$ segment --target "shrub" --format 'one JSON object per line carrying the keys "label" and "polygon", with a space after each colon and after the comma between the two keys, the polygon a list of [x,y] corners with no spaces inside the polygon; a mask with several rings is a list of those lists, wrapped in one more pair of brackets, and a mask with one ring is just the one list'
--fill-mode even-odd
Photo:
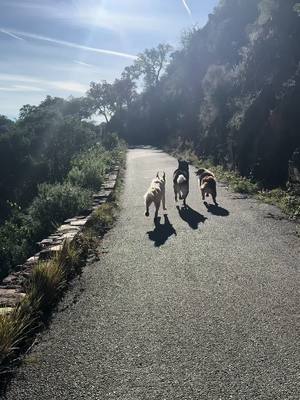
{"label": "shrub", "polygon": [[14,309],[11,313],[4,314],[0,314],[0,365],[7,359],[15,352],[17,351],[20,345],[26,338],[29,332],[34,326],[35,320],[30,314],[26,314],[24,313],[21,305]]}
{"label": "shrub", "polygon": [[89,222],[89,226],[91,226],[93,230],[96,234],[101,235],[111,228],[114,222],[115,218],[115,205],[111,203],[107,203],[103,204],[93,213]]}
{"label": "shrub", "polygon": [[37,225],[36,229],[39,231],[40,235],[47,234],[53,225],[54,224],[58,224],[62,222],[67,218],[71,216],[74,216],[90,207],[92,201],[92,197],[90,192],[77,186],[74,186],[67,182],[62,184],[45,184],[39,185],[39,192],[29,209],[29,214],[32,220]]}
{"label": "shrub", "polygon": [[77,248],[76,243],[70,243],[69,241],[65,241],[63,245],[62,250],[58,252],[56,256],[54,257],[54,261],[61,267],[67,280],[71,279],[75,274],[80,266],[84,250],[85,249]]}
{"label": "shrub", "polygon": [[95,145],[94,147],[74,158],[72,164],[72,168],[68,175],[68,179],[73,185],[77,185],[94,191],[99,190],[103,182],[105,173],[109,170],[113,160],[109,152],[104,149],[101,145]]}
{"label": "shrub", "polygon": [[0,279],[4,277],[13,267],[20,263],[25,259],[29,252],[33,251],[35,243],[34,240],[34,232],[31,219],[24,213],[16,211],[9,220],[5,222],[3,226],[0,227]]}
{"label": "shrub", "polygon": [[269,191],[263,192],[258,195],[258,198],[264,202],[278,206],[281,210],[291,217],[295,219],[300,218],[300,199],[297,195],[290,192],[285,191],[281,189],[275,189]]}
{"label": "shrub", "polygon": [[27,289],[30,303],[36,310],[40,310],[43,312],[49,311],[58,300],[60,295],[66,284],[66,278],[63,270],[56,259],[49,259],[51,260],[39,262],[34,268],[31,274]]}

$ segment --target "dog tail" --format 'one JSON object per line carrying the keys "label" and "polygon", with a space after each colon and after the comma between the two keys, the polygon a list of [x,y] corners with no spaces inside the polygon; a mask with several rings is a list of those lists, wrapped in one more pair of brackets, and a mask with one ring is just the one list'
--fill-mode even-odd
{"label": "dog tail", "polygon": [[205,177],[203,180],[202,185],[201,183],[200,189],[202,189],[202,190],[206,188],[206,187],[210,187],[211,189],[216,190],[216,182],[214,178],[210,176],[209,177]]}
{"label": "dog tail", "polygon": [[177,184],[182,184],[186,182],[187,180],[185,176],[181,174],[181,175],[178,176],[177,180]]}

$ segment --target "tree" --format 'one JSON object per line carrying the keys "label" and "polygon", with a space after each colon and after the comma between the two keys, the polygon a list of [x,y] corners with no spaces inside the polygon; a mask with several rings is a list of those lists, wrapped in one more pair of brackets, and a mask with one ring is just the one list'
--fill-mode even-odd
{"label": "tree", "polygon": [[129,67],[125,68],[123,75],[124,76],[130,79],[137,79],[142,76],[144,81],[145,88],[148,89],[156,86],[158,83],[162,73],[164,70],[168,62],[168,57],[172,49],[171,45],[165,44],[159,44],[157,48],[146,49],[143,53],[139,54],[133,65]]}
{"label": "tree", "polygon": [[110,118],[114,112],[115,94],[113,89],[113,85],[104,80],[100,83],[92,82],[90,84],[90,88],[88,92],[87,91],[87,96],[90,102],[90,106],[92,111],[101,115],[105,118],[106,123],[108,123]]}

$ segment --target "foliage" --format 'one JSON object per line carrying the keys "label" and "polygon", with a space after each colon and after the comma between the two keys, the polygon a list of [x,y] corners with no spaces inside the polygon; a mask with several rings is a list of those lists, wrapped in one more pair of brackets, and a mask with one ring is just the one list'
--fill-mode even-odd
{"label": "foliage", "polygon": [[112,160],[110,156],[109,152],[106,151],[102,145],[96,145],[83,153],[74,158],[72,162],[72,167],[68,175],[68,179],[72,184],[95,191],[99,190],[104,179],[105,173],[107,172],[111,165]]}
{"label": "foliage", "polygon": [[156,48],[146,49],[143,53],[139,54],[133,65],[129,68],[125,68],[123,75],[127,77],[127,79],[137,79],[143,76],[145,88],[149,89],[156,86],[158,83],[162,73],[167,65],[168,60],[168,56],[172,49],[171,45],[165,44],[159,44]]}
{"label": "foliage", "polygon": [[[0,278],[4,277],[7,273],[20,264],[31,254],[38,250],[36,242],[44,238],[55,229],[56,225],[61,223],[67,218],[77,215],[91,206],[92,201],[91,190],[99,190],[105,175],[113,163],[119,163],[125,155],[124,143],[114,134],[108,134],[104,132],[98,132],[98,142],[86,150],[81,151],[78,155],[72,153],[72,161],[67,162],[71,170],[66,174],[62,174],[65,179],[62,183],[45,183],[37,185],[35,192],[36,195],[28,206],[23,208],[12,202],[7,202],[7,206],[11,215],[0,227]],[[35,110],[30,106],[22,108],[22,118],[27,118],[31,113],[35,114]],[[70,144],[66,143],[65,154],[69,151]],[[47,98],[50,106],[54,100]],[[63,108],[64,100],[61,105]]]}
{"label": "foliage", "polygon": [[35,249],[35,235],[33,225],[29,216],[18,211],[13,213],[12,217],[5,222],[0,228],[0,279],[4,277],[11,269],[21,263],[26,257],[29,254]]}
{"label": "foliage", "polygon": [[32,315],[25,313],[21,305],[15,308],[11,313],[0,314],[0,365],[15,353],[18,349],[22,342],[26,340],[27,336],[32,329],[35,323],[35,319]]}
{"label": "foliage", "polygon": [[78,186],[74,186],[67,182],[60,184],[41,184],[38,189],[38,195],[33,201],[29,209],[29,214],[31,218],[36,224],[39,231],[43,236],[52,227],[62,222],[68,217],[76,215],[85,210],[88,209],[91,204],[91,193],[88,191]]}
{"label": "foliage", "polygon": [[22,207],[26,207],[37,193],[37,187],[39,183],[62,181],[69,169],[71,160],[77,153],[88,148],[99,139],[99,132],[97,127],[82,120],[82,116],[88,114],[80,111],[81,105],[86,103],[86,99],[76,99],[65,100],[48,96],[39,106],[24,105],[20,111],[20,118],[14,123],[1,116],[0,121],[0,189],[1,193],[0,206],[0,224],[11,212],[10,203],[15,203]]}
{"label": "foliage", "polygon": [[288,192],[284,190],[280,189],[273,189],[273,190],[262,192],[257,196],[259,199],[264,201],[264,202],[278,206],[282,211],[294,219],[300,219],[300,199],[297,195],[292,192]]}
{"label": "foliage", "polygon": [[100,206],[92,215],[90,220],[89,225],[97,235],[101,235],[101,236],[109,230],[112,226],[114,222],[115,218],[115,205],[112,203],[105,203]]}
{"label": "foliage", "polygon": [[67,283],[63,269],[56,259],[51,259],[47,261],[41,261],[33,268],[28,285],[27,290],[29,300],[36,310],[40,310],[44,313],[49,311],[58,300],[62,291]]}

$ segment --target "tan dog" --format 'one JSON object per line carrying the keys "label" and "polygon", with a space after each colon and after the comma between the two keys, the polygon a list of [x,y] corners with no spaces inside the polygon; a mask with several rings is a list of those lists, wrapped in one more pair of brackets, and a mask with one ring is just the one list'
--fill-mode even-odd
{"label": "tan dog", "polygon": [[145,216],[149,216],[149,208],[152,203],[154,203],[155,207],[155,218],[157,218],[161,202],[162,202],[163,206],[163,210],[166,210],[165,203],[165,185],[166,181],[165,176],[165,172],[163,172],[163,175],[161,179],[159,176],[159,172],[158,172],[155,179],[151,182],[151,184],[149,188],[144,196],[145,204],[146,207]]}
{"label": "tan dog", "polygon": [[205,200],[205,196],[209,197],[209,193],[212,197],[213,201],[215,205],[219,205],[216,201],[217,194],[216,189],[216,182],[215,175],[210,171],[204,168],[200,168],[197,172],[196,170],[196,174],[198,177],[199,181],[199,185],[202,196],[202,200]]}

